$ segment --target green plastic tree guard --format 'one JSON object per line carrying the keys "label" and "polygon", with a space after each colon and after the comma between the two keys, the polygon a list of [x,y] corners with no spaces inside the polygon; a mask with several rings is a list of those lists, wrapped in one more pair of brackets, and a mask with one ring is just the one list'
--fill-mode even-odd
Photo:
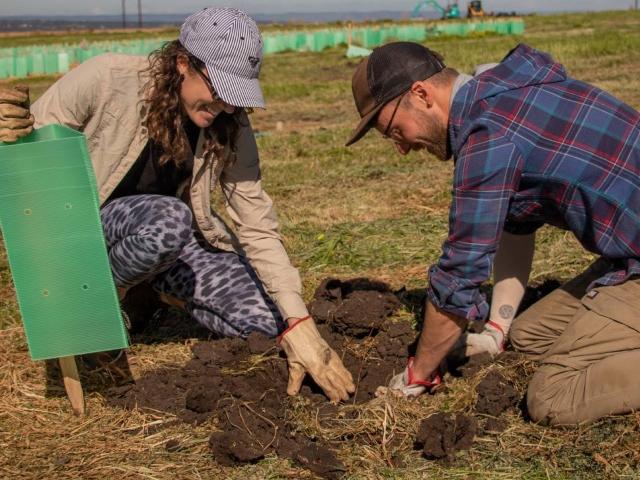
{"label": "green plastic tree guard", "polygon": [[[83,44],[53,44],[45,46],[38,45],[15,48],[0,48],[0,78],[16,76],[23,77],[29,74],[44,72],[49,74],[64,73],[74,64],[83,62],[97,55],[107,52],[116,52],[134,55],[146,55],[165,44],[169,39],[106,41]],[[510,34],[523,35],[525,27],[523,19],[499,20],[486,20],[460,22],[451,21],[412,25],[392,25],[381,27],[371,27],[355,28],[351,30],[351,42],[367,48],[372,48],[391,41],[397,40],[421,42],[427,38],[442,35],[452,35],[461,36],[476,32],[495,32],[501,34]],[[347,43],[348,35],[346,29],[322,29],[309,31],[275,32],[265,33],[263,37],[263,50],[266,55],[287,51],[306,51],[317,52]]]}
{"label": "green plastic tree guard", "polygon": [[59,73],[58,54],[56,53],[47,52],[44,57],[44,61],[45,73],[50,74],[54,74]]}
{"label": "green plastic tree guard", "polygon": [[347,58],[356,58],[365,57],[371,54],[372,50],[360,47],[354,45],[350,45],[347,50],[346,55]]}
{"label": "green plastic tree guard", "polygon": [[62,52],[57,54],[58,56],[58,72],[60,73],[64,73],[68,72],[70,68],[69,57],[67,53],[66,52]]}
{"label": "green plastic tree guard", "polygon": [[21,56],[15,58],[15,66],[14,75],[18,77],[25,77],[29,74],[28,67],[27,57]]}
{"label": "green plastic tree guard", "polygon": [[0,58],[0,78],[6,78],[10,76],[10,62],[12,65],[13,61],[13,60],[9,58]]}
{"label": "green plastic tree guard", "polygon": [[31,356],[35,360],[65,357],[128,347],[128,338],[122,319],[99,216],[99,203],[94,175],[84,136],[80,133],[59,125],[49,125],[12,144],[0,143],[0,222]]}
{"label": "green plastic tree guard", "polygon": [[45,61],[43,53],[33,53],[31,56],[31,63],[29,66],[29,74],[41,74],[45,73]]}
{"label": "green plastic tree guard", "polygon": [[514,21],[509,23],[509,33],[513,35],[521,35],[524,33],[525,27],[524,21],[520,20],[516,21]]}

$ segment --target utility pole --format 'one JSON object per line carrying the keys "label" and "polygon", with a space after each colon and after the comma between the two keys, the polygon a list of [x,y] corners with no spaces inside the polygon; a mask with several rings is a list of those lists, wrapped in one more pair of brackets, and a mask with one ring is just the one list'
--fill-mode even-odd
{"label": "utility pole", "polygon": [[123,29],[126,28],[126,17],[125,4],[125,0],[122,0],[122,27]]}
{"label": "utility pole", "polygon": [[142,13],[141,4],[141,0],[138,0],[137,4],[138,6],[138,27],[141,28],[143,27]]}

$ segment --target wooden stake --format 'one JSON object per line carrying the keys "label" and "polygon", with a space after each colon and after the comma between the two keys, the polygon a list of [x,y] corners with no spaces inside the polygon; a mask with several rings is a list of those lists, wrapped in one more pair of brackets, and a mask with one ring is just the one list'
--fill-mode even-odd
{"label": "wooden stake", "polygon": [[85,411],[85,405],[83,392],[74,355],[72,356],[58,358],[63,377],[64,385],[74,413],[75,415],[80,416],[84,415]]}

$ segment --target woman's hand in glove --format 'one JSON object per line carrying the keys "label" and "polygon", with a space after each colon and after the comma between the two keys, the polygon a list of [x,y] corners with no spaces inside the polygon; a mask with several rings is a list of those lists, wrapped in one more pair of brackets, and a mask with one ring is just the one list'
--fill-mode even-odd
{"label": "woman's hand in glove", "polygon": [[34,117],[30,112],[29,91],[27,86],[17,86],[15,87],[0,87],[0,141],[5,142],[14,142],[19,138],[27,135],[33,131]]}
{"label": "woman's hand in glove", "polygon": [[282,333],[278,340],[287,355],[289,370],[289,378],[287,390],[288,395],[296,395],[299,391],[306,374],[309,373],[318,386],[320,386],[332,402],[336,403],[342,400],[347,400],[350,394],[355,393],[355,387],[352,376],[335,352],[320,335],[312,318],[309,316],[299,320]]}

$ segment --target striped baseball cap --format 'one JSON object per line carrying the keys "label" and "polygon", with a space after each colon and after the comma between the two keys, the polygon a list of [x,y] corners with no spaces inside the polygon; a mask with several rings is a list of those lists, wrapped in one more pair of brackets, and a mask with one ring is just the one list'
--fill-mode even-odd
{"label": "striped baseball cap", "polygon": [[193,55],[205,63],[213,87],[222,100],[231,105],[239,107],[255,107],[264,108],[264,100],[258,79],[263,57],[261,36],[255,21],[242,11],[232,8],[205,8],[187,18],[181,27],[179,39],[182,45]]}

